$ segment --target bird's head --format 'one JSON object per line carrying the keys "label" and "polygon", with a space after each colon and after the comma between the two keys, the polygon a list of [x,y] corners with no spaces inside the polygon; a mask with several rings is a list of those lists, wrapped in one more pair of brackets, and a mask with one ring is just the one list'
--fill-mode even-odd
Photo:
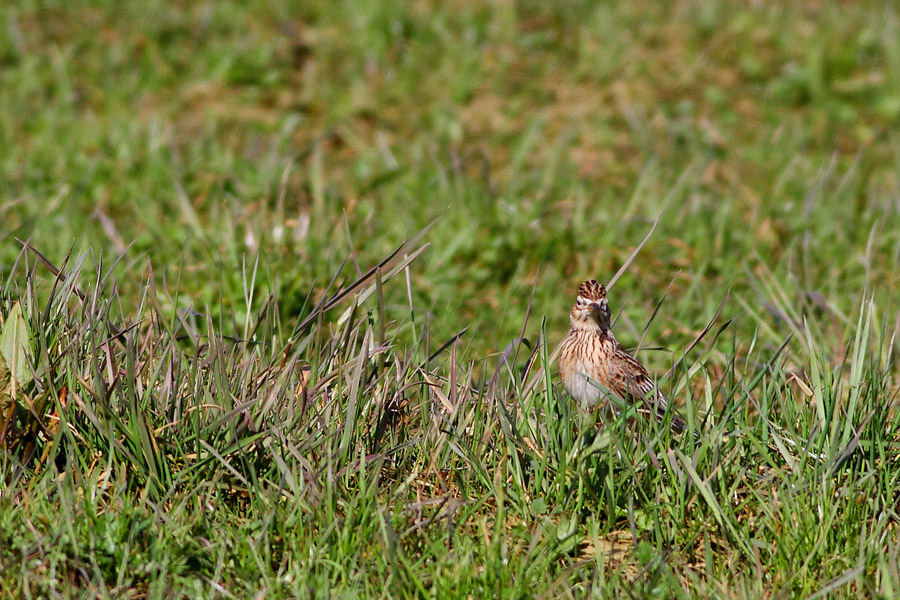
{"label": "bird's head", "polygon": [[595,280],[589,280],[581,284],[578,291],[578,295],[570,316],[572,327],[577,328],[608,330],[610,320],[610,312],[606,295],[606,288]]}

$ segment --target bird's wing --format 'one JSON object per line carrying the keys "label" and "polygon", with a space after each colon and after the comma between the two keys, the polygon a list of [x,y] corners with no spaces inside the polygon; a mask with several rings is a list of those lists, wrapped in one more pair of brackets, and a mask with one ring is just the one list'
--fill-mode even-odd
{"label": "bird's wing", "polygon": [[[631,398],[642,403],[641,412],[651,414],[661,420],[667,408],[668,402],[664,394],[658,390],[646,369],[633,357],[620,347],[616,351],[618,361],[625,367],[614,379],[615,385],[613,391],[621,397],[627,399]],[[673,413],[672,418],[672,423],[676,430],[683,430],[686,424],[681,417]]]}

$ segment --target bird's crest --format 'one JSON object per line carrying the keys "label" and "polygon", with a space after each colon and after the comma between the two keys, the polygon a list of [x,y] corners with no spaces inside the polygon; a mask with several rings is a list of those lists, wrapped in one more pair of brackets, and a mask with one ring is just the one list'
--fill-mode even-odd
{"label": "bird's crest", "polygon": [[590,302],[595,302],[600,300],[606,298],[606,288],[595,280],[588,280],[580,285],[578,293],[579,297]]}

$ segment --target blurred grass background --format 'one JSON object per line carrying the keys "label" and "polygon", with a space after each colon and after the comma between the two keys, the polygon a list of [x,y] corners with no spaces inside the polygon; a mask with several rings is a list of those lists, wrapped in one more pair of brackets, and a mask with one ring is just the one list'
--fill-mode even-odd
{"label": "blurred grass background", "polygon": [[[97,287],[118,322],[137,322],[150,285],[164,289],[154,323],[180,314],[188,324],[216,324],[216,334],[238,340],[273,297],[270,338],[262,343],[284,343],[330,289],[347,285],[436,218],[428,250],[380,292],[385,308],[368,306],[369,320],[389,323],[394,347],[435,349],[468,325],[455,358],[469,369],[476,390],[495,371],[498,355],[524,331],[533,348],[543,319],[551,349],[568,327],[568,313],[579,281],[610,278],[633,251],[658,216],[657,230],[610,295],[625,344],[665,350],[641,353],[653,372],[664,373],[705,326],[728,293],[719,323],[732,319],[730,349],[708,344],[701,363],[711,382],[764,362],[755,352],[774,351],[789,335],[784,375],[814,388],[809,360],[841,373],[861,314],[870,323],[883,384],[871,400],[887,404],[896,396],[893,336],[900,332],[900,9],[893,2],[5,2],[0,36],[0,278],[7,309],[17,299],[48,297],[53,278],[15,239],[24,239],[58,265],[84,258],[80,286],[92,289],[97,270],[104,274],[119,255],[112,279]],[[890,567],[876,566],[874,554],[821,571],[805,571],[798,584],[791,558],[780,557],[771,566],[772,579],[711,570],[697,580],[673,577],[665,593],[740,596],[775,589],[801,598],[862,565],[848,594],[897,590],[896,513],[875,542],[863,514],[853,519],[868,534],[857,534],[891,550]],[[518,593],[549,595],[578,593],[567,573],[583,584],[581,562],[548,567],[548,580],[524,580]],[[353,567],[339,574],[318,572],[350,595],[402,594],[382,588]],[[435,548],[410,550],[410,572],[428,572],[428,558],[445,556]],[[255,582],[260,567],[193,567]],[[97,590],[74,576],[72,587],[43,589],[62,598]],[[435,580],[417,587],[388,569],[413,595],[442,595]],[[342,340],[339,310],[317,325]],[[504,587],[457,588],[458,597],[490,595]],[[193,594],[174,578],[154,593]],[[314,365],[318,340],[292,358]],[[151,594],[139,582],[108,594]],[[185,347],[183,331],[167,330],[165,339]],[[115,561],[96,568],[94,578],[116,572]],[[253,589],[289,594],[268,580]],[[794,388],[798,410],[814,405]],[[633,581],[634,572],[615,571],[616,581]],[[4,545],[26,534],[8,528]],[[0,551],[6,570],[18,554]],[[31,468],[5,457],[5,469]],[[203,585],[203,595],[229,594]]]}
{"label": "blurred grass background", "polygon": [[691,311],[673,316],[690,326],[708,295],[747,288],[747,271],[761,261],[797,291],[817,291],[843,311],[853,307],[873,270],[887,299],[897,294],[897,135],[900,89],[897,15],[890,4],[782,3],[461,3],[457,6],[423,2],[287,3],[276,11],[266,3],[171,3],[150,8],[137,3],[22,3],[7,7],[2,45],[2,173],[3,263],[7,270],[20,249],[11,237],[27,238],[56,259],[72,248],[115,256],[134,241],[127,259],[137,265],[151,258],[158,275],[187,268],[182,285],[200,308],[218,298],[217,278],[233,294],[242,258],[263,252],[263,264],[278,276],[282,307],[296,310],[311,283],[328,279],[352,246],[365,266],[446,210],[414,287],[421,308],[442,316],[433,323],[445,333],[491,314],[491,327],[478,329],[477,344],[502,345],[517,326],[536,279],[535,302],[557,333],[565,328],[570,291],[581,279],[613,273],[661,211],[664,215],[659,231],[629,274],[623,301],[652,303],[671,281],[676,297],[696,294]]}

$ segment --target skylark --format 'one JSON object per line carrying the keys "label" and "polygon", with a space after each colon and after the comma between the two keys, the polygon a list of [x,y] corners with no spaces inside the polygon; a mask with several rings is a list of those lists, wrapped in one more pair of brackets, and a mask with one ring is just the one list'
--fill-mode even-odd
{"label": "skylark", "polygon": [[[615,415],[621,411],[621,400],[628,404],[638,404],[638,412],[653,415],[662,422],[668,403],[663,393],[659,390],[643,365],[625,351],[610,329],[610,311],[605,287],[592,279],[581,284],[575,304],[570,315],[571,329],[562,342],[558,363],[563,386],[571,397],[587,408],[599,405],[611,407]],[[670,425],[677,431],[683,431],[686,422],[673,412]],[[619,398],[619,403],[609,398],[610,392]]]}

